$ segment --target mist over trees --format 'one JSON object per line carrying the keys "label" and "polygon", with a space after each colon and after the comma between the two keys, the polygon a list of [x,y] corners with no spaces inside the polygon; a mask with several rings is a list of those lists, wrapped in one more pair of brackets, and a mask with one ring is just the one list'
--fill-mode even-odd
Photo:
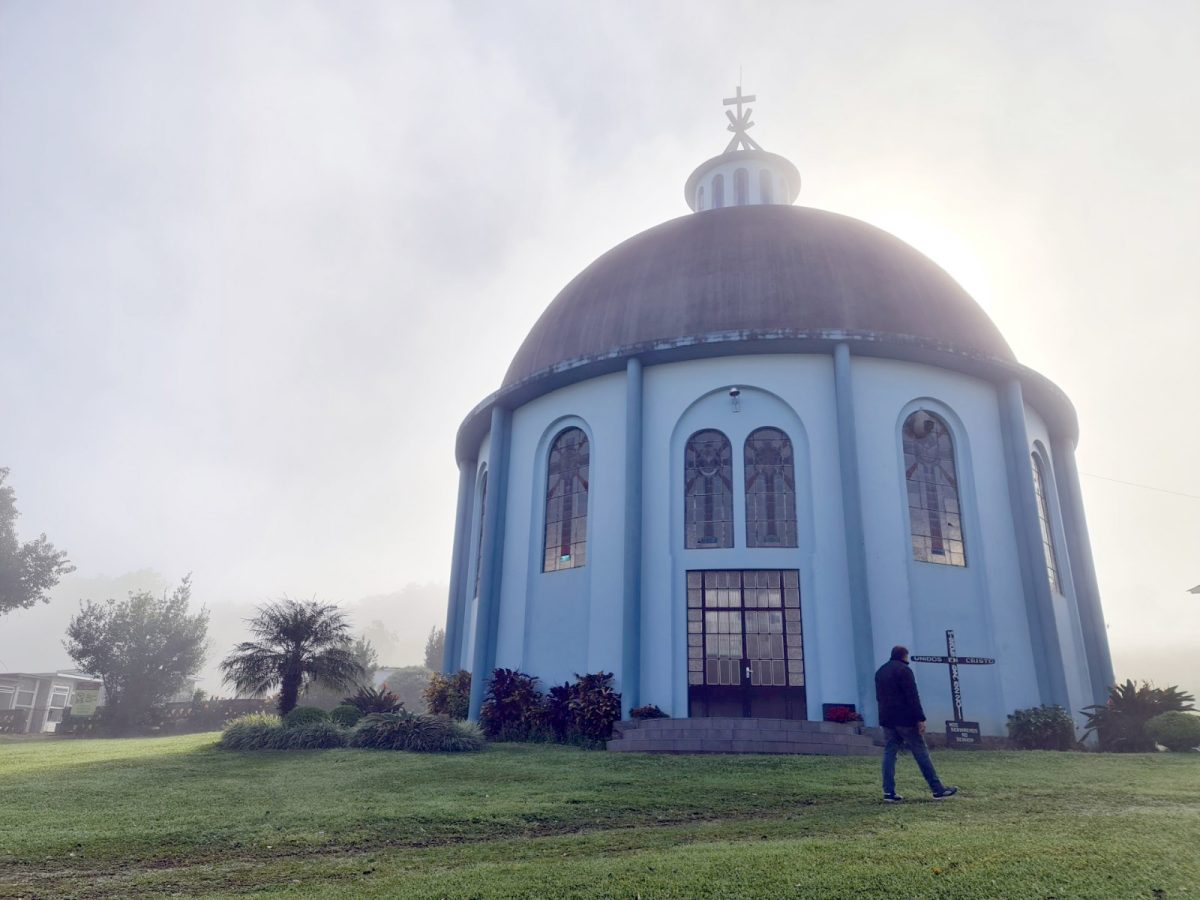
{"label": "mist over trees", "polygon": [[74,566],[69,564],[66,553],[55,549],[44,533],[34,540],[21,544],[17,537],[15,524],[18,516],[13,488],[4,484],[10,469],[0,467],[0,616],[13,610],[30,608],[40,602],[49,603],[48,593],[58,582],[60,577],[74,571]]}
{"label": "mist over trees", "polygon": [[105,721],[116,731],[125,731],[147,723],[151,710],[184,688],[203,666],[207,645],[208,611],[202,608],[194,614],[189,611],[191,592],[189,575],[173,591],[158,597],[146,591],[132,592],[126,600],[82,601],[80,611],[70,621],[64,647],[80,669],[101,679],[106,695]]}
{"label": "mist over trees", "polygon": [[445,646],[445,630],[435,625],[431,630],[426,642],[424,653],[424,666],[431,671],[440,671],[443,663]]}

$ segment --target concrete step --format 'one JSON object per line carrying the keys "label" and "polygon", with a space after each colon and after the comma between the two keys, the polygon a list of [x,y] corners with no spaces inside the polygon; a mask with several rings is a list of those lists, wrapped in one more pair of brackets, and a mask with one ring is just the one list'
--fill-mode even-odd
{"label": "concrete step", "polygon": [[798,720],[730,718],[697,718],[693,719],[660,719],[623,721],[614,725],[614,738],[608,742],[608,749],[615,752],[680,753],[753,753],[875,756],[881,752],[871,734],[861,733],[860,726]]}

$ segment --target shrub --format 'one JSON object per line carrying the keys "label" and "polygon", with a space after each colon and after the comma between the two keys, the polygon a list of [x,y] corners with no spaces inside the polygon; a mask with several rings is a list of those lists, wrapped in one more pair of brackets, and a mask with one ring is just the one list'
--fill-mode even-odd
{"label": "shrub", "polygon": [[294,708],[284,716],[282,722],[285,727],[292,728],[328,721],[328,714],[324,711],[315,707],[304,706]]}
{"label": "shrub", "polygon": [[233,750],[247,750],[264,749],[272,740],[275,732],[283,730],[279,716],[262,713],[256,713],[243,716],[233,720],[226,726],[218,743],[220,749]]}
{"label": "shrub", "polygon": [[382,669],[377,677],[383,676],[383,687],[395,694],[398,700],[405,709],[418,714],[427,712],[428,708],[424,693],[433,672],[423,666],[406,666],[402,667]]}
{"label": "shrub", "polygon": [[662,711],[657,705],[652,704],[648,704],[635,708],[630,711],[630,717],[633,719],[646,719],[669,718],[668,714]]}
{"label": "shrub", "polygon": [[1009,716],[1007,726],[1010,738],[1018,749],[1071,750],[1076,746],[1075,727],[1072,718],[1063,708],[1055,705],[1038,707],[1017,710]]}
{"label": "shrub", "polygon": [[498,668],[493,673],[486,695],[480,710],[480,725],[488,738],[500,740],[527,740],[536,729],[543,724],[543,699],[536,687],[537,679],[515,670]]}
{"label": "shrub", "polygon": [[621,695],[612,688],[612,673],[599,672],[576,677],[575,692],[569,703],[574,719],[574,728],[580,735],[593,741],[605,741],[611,737],[613,723],[621,717]]}
{"label": "shrub", "polygon": [[574,712],[570,705],[576,694],[576,686],[568,682],[551,688],[545,700],[543,714],[543,721],[545,726],[557,741],[566,741],[575,729]]}
{"label": "shrub", "polygon": [[363,715],[355,706],[347,704],[342,704],[330,711],[328,715],[330,720],[336,724],[344,728],[353,728],[359,721]]}
{"label": "shrub", "polygon": [[1184,752],[1200,748],[1200,716],[1181,711],[1168,711],[1152,718],[1146,723],[1145,731],[1152,740],[1173,752]]}
{"label": "shrub", "polygon": [[351,746],[373,749],[421,752],[459,752],[481,750],[484,740],[477,726],[443,717],[418,715],[402,711],[398,713],[383,713],[367,715],[351,736]]}
{"label": "shrub", "polygon": [[399,698],[388,690],[385,686],[378,688],[363,686],[353,696],[344,698],[343,703],[354,707],[364,715],[376,713],[391,713],[399,711],[404,706]]}
{"label": "shrub", "polygon": [[286,750],[309,750],[338,748],[347,746],[348,735],[346,731],[327,719],[292,726],[286,724],[274,732],[270,739],[270,745],[261,749]]}
{"label": "shrub", "polygon": [[471,675],[463,669],[451,675],[436,673],[431,674],[424,692],[424,697],[429,714],[444,715],[454,719],[466,719],[468,714],[471,682]]}
{"label": "shrub", "polygon": [[1122,685],[1114,685],[1109,691],[1109,698],[1105,704],[1085,707],[1083,711],[1088,717],[1086,736],[1094,732],[1098,734],[1100,749],[1115,752],[1152,752],[1156,750],[1155,741],[1145,732],[1145,725],[1151,719],[1165,712],[1193,710],[1194,696],[1182,692],[1175,686],[1164,689],[1155,688],[1147,682],[1136,686],[1132,680],[1128,680]]}

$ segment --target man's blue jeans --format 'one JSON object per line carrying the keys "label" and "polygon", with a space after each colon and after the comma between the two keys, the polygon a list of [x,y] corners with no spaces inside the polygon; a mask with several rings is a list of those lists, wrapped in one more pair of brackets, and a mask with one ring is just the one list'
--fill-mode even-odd
{"label": "man's blue jeans", "polygon": [[885,747],[882,765],[883,791],[885,795],[895,794],[895,764],[898,751],[904,746],[911,752],[932,792],[939,793],[944,788],[933,767],[925,741],[917,726],[905,726],[889,727],[885,726],[883,730],[887,741]]}

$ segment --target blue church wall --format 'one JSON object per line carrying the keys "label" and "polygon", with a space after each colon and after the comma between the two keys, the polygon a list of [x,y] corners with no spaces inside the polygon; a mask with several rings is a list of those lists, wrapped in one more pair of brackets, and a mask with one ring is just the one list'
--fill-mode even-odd
{"label": "blue church wall", "polygon": [[1042,461],[1045,481],[1044,491],[1061,591],[1051,591],[1060,648],[1063,658],[1071,711],[1080,725],[1087,719],[1080,711],[1083,707],[1101,699],[1093,697],[1089,668],[1080,616],[1075,576],[1068,553],[1058,489],[1056,468],[1052,454],[1048,449],[1051,445],[1049,432],[1042,417],[1032,408],[1027,405],[1025,410],[1028,435],[1031,441],[1030,453],[1036,453]]}
{"label": "blue church wall", "polygon": [[[675,716],[687,716],[686,571],[710,569],[798,569],[800,577],[808,715],[819,717],[820,703],[856,697],[850,642],[848,593],[842,525],[831,358],[826,356],[762,356],[703,360],[646,368],[643,522],[670,523],[669,528],[646,528],[643,547],[642,650],[641,703],[654,703]],[[794,442],[798,548],[746,548],[743,447],[747,435],[763,425],[781,428]],[[734,548],[684,550],[683,501],[684,444],[691,434],[706,427],[721,430],[733,445]],[[735,412],[728,390],[740,388],[739,411]]]}
{"label": "blue church wall", "polygon": [[[1007,480],[1007,471],[995,388],[987,382],[919,364],[855,357],[853,370],[870,590],[876,656],[882,663],[894,643],[906,644],[914,654],[940,655],[945,653],[945,630],[954,629],[959,654],[996,657],[997,666],[962,666],[960,672],[966,717],[980,722],[985,733],[1004,734],[1007,712],[1038,703],[1038,697]],[[901,430],[907,415],[924,407],[945,421],[954,440],[967,565],[962,567],[923,562],[913,559]],[[945,666],[913,664],[929,721],[933,724],[954,717]]]}
{"label": "blue church wall", "polygon": [[481,488],[487,468],[487,459],[490,446],[490,438],[486,438],[480,448],[479,457],[469,503],[470,512],[468,539],[463,543],[467,554],[463,569],[465,573],[458,598],[462,611],[460,641],[454,668],[472,670],[474,652],[478,603],[475,587],[478,580],[478,566],[480,562],[481,519],[483,514],[481,502]]}
{"label": "blue church wall", "polygon": [[[543,688],[572,679],[575,673],[610,671],[620,680],[623,548],[621,539],[624,508],[624,375],[616,374],[581,383],[543,396],[514,411],[507,511],[510,538],[505,547],[496,666],[519,668],[542,679]],[[574,426],[583,429],[589,440],[588,532],[585,564],[579,568],[543,573],[546,476],[550,443],[563,429]]]}

